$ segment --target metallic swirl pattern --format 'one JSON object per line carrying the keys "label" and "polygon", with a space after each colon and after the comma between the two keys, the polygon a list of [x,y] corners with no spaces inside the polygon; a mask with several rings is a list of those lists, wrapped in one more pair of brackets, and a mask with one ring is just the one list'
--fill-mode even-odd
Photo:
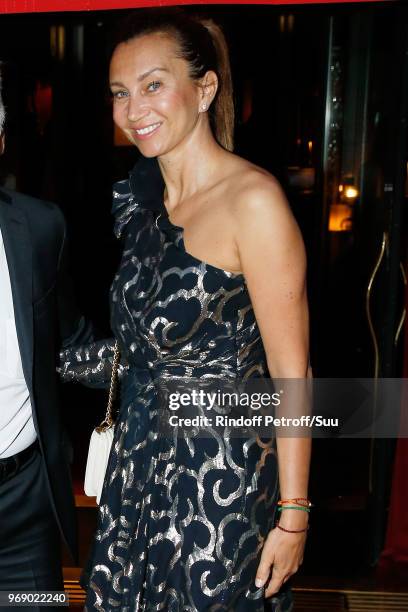
{"label": "metallic swirl pattern", "polygon": [[[223,436],[207,427],[206,436],[184,437],[175,429],[171,436],[158,435],[159,400],[155,380],[176,377],[240,379],[267,374],[265,354],[243,274],[231,273],[199,260],[184,250],[183,229],[170,223],[162,200],[163,180],[156,160],[141,159],[128,178],[114,185],[115,234],[124,241],[123,256],[111,289],[111,325],[127,363],[121,377],[121,405],[99,510],[98,525],[88,570],[84,575],[88,586],[85,610],[136,612],[184,612],[224,611],[237,612],[290,611],[293,604],[288,583],[272,598],[265,600],[263,590],[256,587],[254,581],[264,539],[273,525],[279,491],[275,440],[233,438],[227,428]],[[105,369],[105,364],[84,368],[87,355],[94,360],[95,351],[82,350],[66,354],[65,377],[80,380]],[[112,349],[111,341],[100,355],[103,361]]]}

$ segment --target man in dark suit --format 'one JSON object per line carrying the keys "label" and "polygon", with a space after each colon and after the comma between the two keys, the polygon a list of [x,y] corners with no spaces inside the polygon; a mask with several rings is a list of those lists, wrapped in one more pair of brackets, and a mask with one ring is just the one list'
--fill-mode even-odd
{"label": "man in dark suit", "polygon": [[[77,556],[77,542],[75,512],[68,458],[68,445],[60,419],[56,365],[59,349],[90,340],[90,331],[75,308],[66,261],[66,230],[63,216],[57,206],[0,187],[0,591],[17,590],[47,591],[63,589],[60,548],[61,534],[75,560]],[[4,148],[4,129],[5,115],[0,86],[0,153]]]}

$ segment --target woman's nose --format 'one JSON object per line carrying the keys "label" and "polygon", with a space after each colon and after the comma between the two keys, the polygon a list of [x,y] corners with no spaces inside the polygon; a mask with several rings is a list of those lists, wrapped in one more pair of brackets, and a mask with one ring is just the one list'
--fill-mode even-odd
{"label": "woman's nose", "polygon": [[147,110],[144,101],[140,99],[140,96],[131,96],[129,101],[128,108],[128,121],[136,122],[142,118],[147,114]]}

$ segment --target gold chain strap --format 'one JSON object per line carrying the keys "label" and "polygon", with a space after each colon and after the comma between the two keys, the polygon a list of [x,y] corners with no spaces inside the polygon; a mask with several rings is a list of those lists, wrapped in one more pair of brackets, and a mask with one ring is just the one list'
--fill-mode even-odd
{"label": "gold chain strap", "polygon": [[99,434],[112,426],[114,422],[112,418],[112,412],[113,402],[115,398],[116,394],[117,380],[117,375],[120,357],[120,353],[118,344],[118,340],[115,343],[113,360],[112,365],[112,371],[110,385],[107,408],[105,416],[103,420],[97,428],[96,426],[96,430]]}

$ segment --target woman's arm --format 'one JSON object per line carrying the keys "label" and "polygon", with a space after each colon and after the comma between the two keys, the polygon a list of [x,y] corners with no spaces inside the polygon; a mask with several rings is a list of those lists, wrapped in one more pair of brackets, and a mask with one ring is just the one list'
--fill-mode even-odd
{"label": "woman's arm", "polygon": [[[87,386],[97,388],[108,388],[110,384],[112,374],[112,370],[115,348],[115,338],[99,340],[85,345],[75,346],[61,351],[60,356],[60,365],[57,369],[63,382],[79,382]],[[118,366],[118,376],[120,379],[128,368],[128,365],[122,356]]]}
{"label": "woman's arm", "polygon": [[[303,379],[311,375],[309,363],[309,325],[306,286],[306,261],[304,245],[301,235],[282,190],[274,179],[259,173],[248,185],[237,201],[235,219],[235,237],[241,264],[265,349],[270,377],[276,379]],[[285,580],[298,569],[303,557],[306,533],[287,533],[275,528],[269,534],[265,542],[257,574],[257,585],[262,586],[266,583],[272,568],[272,577],[264,595],[269,596],[278,591]],[[311,437],[287,437],[277,436],[277,445],[281,499],[307,497],[311,444]],[[280,526],[291,530],[302,529],[307,526],[308,512],[287,509],[281,513]],[[286,383],[285,387],[292,397],[286,396],[285,406],[290,409],[302,385]]]}

